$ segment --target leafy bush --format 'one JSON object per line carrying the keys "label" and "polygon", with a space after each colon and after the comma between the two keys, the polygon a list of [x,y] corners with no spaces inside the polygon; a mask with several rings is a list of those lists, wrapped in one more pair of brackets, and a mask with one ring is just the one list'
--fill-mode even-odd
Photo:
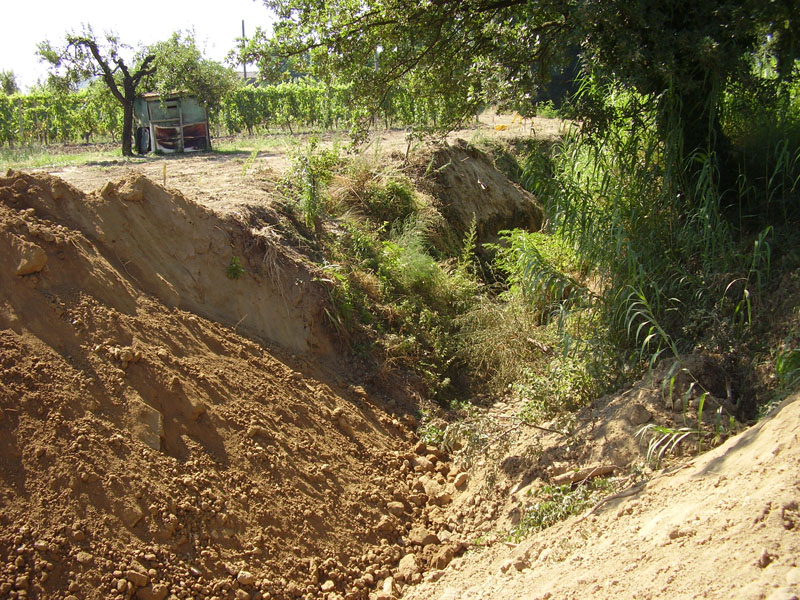
{"label": "leafy bush", "polygon": [[544,118],[549,118],[551,119],[560,118],[559,112],[556,109],[552,100],[548,100],[537,104],[536,109],[536,116]]}
{"label": "leafy bush", "polygon": [[312,138],[304,150],[296,152],[290,156],[291,167],[285,178],[285,182],[294,193],[297,200],[307,226],[314,229],[319,237],[321,230],[321,218],[325,212],[328,197],[327,186],[333,176],[333,169],[340,161],[338,149],[334,147],[330,149],[318,149],[319,142],[318,138]]}
{"label": "leafy bush", "polygon": [[526,423],[535,424],[581,408],[605,389],[604,382],[596,377],[589,369],[588,365],[574,357],[559,355],[539,370],[525,369],[513,387],[514,394],[523,400],[524,404],[519,416]]}

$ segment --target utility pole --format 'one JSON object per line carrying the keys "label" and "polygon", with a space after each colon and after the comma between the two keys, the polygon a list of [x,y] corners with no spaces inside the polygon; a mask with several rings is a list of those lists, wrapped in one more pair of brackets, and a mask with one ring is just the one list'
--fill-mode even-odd
{"label": "utility pole", "polygon": [[[247,77],[246,64],[244,57],[243,59],[243,74],[244,82],[246,85],[247,81]],[[246,40],[245,35],[245,22],[243,18],[242,23],[242,34],[243,44],[244,44]]]}

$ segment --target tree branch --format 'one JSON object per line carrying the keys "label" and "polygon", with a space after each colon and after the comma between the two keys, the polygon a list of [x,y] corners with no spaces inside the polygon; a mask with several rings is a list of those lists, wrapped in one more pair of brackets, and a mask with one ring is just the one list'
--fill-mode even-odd
{"label": "tree branch", "polygon": [[141,79],[146,76],[153,74],[157,71],[155,66],[149,67],[150,63],[155,59],[155,55],[149,55],[144,58],[138,70],[134,75],[132,79],[133,86],[136,87]]}
{"label": "tree branch", "polygon": [[99,52],[99,48],[94,40],[87,38],[79,38],[69,43],[72,45],[81,45],[89,49],[93,57],[103,72],[103,78],[113,95],[121,104],[125,105],[125,99],[123,95],[120,91],[113,76],[113,72],[108,63]]}

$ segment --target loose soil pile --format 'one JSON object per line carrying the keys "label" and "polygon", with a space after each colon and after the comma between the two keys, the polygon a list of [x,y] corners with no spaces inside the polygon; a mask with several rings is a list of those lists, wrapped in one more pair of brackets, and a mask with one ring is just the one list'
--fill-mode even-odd
{"label": "loose soil pile", "polygon": [[462,139],[456,139],[453,144],[436,149],[430,157],[425,154],[418,160],[418,170],[423,177],[431,181],[430,191],[449,226],[461,241],[474,223],[476,239],[479,243],[496,242],[498,231],[517,228],[532,231],[539,231],[542,225],[543,215],[541,208],[529,193],[515,185],[492,165],[488,156]]}
{"label": "loose soil pile", "polygon": [[[324,294],[307,271],[277,246],[262,273],[254,259],[264,252],[257,235],[139,177],[122,180],[89,197],[53,177],[11,173],[0,181],[0,554],[2,558],[1,597],[155,598],[362,597],[396,572],[405,550],[397,541],[447,498],[454,476],[436,448],[412,450],[413,409],[401,387],[364,389],[358,366],[337,356],[319,315]],[[413,459],[438,487],[438,497],[413,491]],[[226,278],[226,266],[237,253],[246,272],[237,279]],[[433,558],[436,543],[419,563]]]}

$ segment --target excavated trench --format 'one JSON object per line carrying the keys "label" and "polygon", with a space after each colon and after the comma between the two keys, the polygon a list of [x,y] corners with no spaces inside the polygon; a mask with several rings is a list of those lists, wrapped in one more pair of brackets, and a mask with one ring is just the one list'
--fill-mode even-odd
{"label": "excavated trench", "polygon": [[426,569],[442,568],[465,548],[437,519],[467,481],[441,450],[416,441],[415,397],[401,382],[371,377],[367,366],[351,358],[324,317],[329,300],[325,282],[267,227],[251,227],[233,217],[223,217],[139,175],[131,175],[87,195],[56,177],[10,172],[0,180],[0,555],[0,598],[339,598],[396,597],[407,584],[418,583]]}
{"label": "excavated trench", "polygon": [[[442,449],[418,441],[418,396],[400,375],[380,373],[367,361],[353,357],[325,316],[330,308],[326,278],[291,248],[267,219],[223,216],[132,172],[88,194],[53,176],[10,172],[0,179],[0,599],[313,599],[633,597],[693,597],[790,598],[798,592],[797,401],[769,421],[678,470],[667,472],[589,514],[573,518],[514,546],[505,536],[531,506],[543,484],[580,483],[596,473],[613,474],[627,486],[646,448],[637,432],[647,422],[679,428],[685,415],[665,401],[658,372],[617,395],[601,398],[575,415],[571,433],[509,427],[517,408],[501,400],[484,415],[494,448],[467,473]],[[497,229],[541,224],[541,212],[474,150],[457,143],[423,162],[437,174],[429,189],[459,238],[473,226],[481,240],[491,240]],[[712,391],[716,371],[708,356],[686,357],[684,365]]]}

